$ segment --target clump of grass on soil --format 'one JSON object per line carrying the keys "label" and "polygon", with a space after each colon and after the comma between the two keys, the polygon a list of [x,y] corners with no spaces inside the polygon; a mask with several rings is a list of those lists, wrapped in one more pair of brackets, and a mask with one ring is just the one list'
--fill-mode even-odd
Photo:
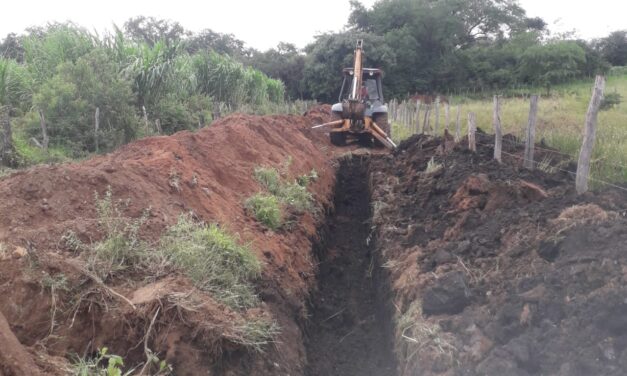
{"label": "clump of grass on soil", "polygon": [[308,174],[298,176],[294,181],[287,181],[285,175],[291,159],[288,159],[281,171],[273,167],[257,167],[254,171],[254,176],[259,183],[267,190],[267,193],[260,192],[246,200],[245,207],[254,215],[256,219],[267,227],[274,230],[280,228],[283,224],[283,212],[286,207],[296,213],[308,212],[313,210],[313,195],[307,190],[307,186],[319,177],[317,173],[314,169]]}
{"label": "clump of grass on soil", "polygon": [[261,274],[261,264],[247,245],[242,245],[232,236],[215,224],[207,225],[193,220],[190,215],[181,215],[176,224],[170,227],[161,238],[159,245],[159,252],[165,256],[174,266],[188,276],[199,289],[209,292],[219,301],[233,308],[244,308],[251,307],[257,304],[258,298],[254,290],[253,281]]}
{"label": "clump of grass on soil", "polygon": [[245,204],[246,208],[252,212],[257,220],[270,229],[275,230],[279,228],[283,222],[281,206],[276,196],[269,194],[258,193],[247,199]]}

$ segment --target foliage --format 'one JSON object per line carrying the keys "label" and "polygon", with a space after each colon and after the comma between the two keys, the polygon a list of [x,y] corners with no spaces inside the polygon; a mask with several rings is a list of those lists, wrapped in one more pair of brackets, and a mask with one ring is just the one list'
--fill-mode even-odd
{"label": "foliage", "polygon": [[270,229],[275,230],[281,226],[283,221],[281,209],[279,201],[275,195],[269,194],[257,193],[245,201],[245,207],[252,212],[256,219]]}
{"label": "foliage", "polygon": [[234,308],[245,308],[254,306],[258,299],[252,283],[261,273],[261,265],[248,246],[239,244],[235,238],[215,224],[208,225],[194,221],[190,215],[184,215],[179,218],[177,223],[168,229],[159,242],[159,251],[168,258],[170,262],[188,276],[198,288],[209,292],[218,300]]}
{"label": "foliage", "polygon": [[133,374],[133,369],[124,373],[121,371],[124,366],[123,358],[120,356],[112,354],[108,354],[108,347],[99,348],[97,355],[93,358],[89,359],[81,358],[76,357],[76,361],[73,367],[73,375],[78,376],[125,376]]}
{"label": "foliage", "polygon": [[103,234],[103,239],[88,245],[82,243],[73,232],[69,232],[64,235],[63,239],[68,247],[76,251],[83,250],[87,252],[87,266],[89,270],[103,280],[139,263],[146,246],[139,237],[139,230],[146,220],[146,215],[136,219],[132,219],[123,215],[122,210],[125,202],[114,202],[112,195],[110,186],[102,199],[96,192],[95,197],[96,210],[98,217],[98,224]]}
{"label": "foliage", "polygon": [[611,93],[607,93],[605,94],[601,103],[600,108],[602,110],[608,110],[616,106],[620,105],[622,98],[621,94],[617,92],[613,92]]}
{"label": "foliage", "polygon": [[520,67],[522,76],[529,82],[550,88],[552,85],[578,77],[578,67],[585,62],[585,52],[577,43],[568,41],[552,42],[545,45],[538,45],[528,48],[521,57],[521,62]]}
{"label": "foliage", "polygon": [[615,66],[623,66],[627,65],[627,30],[619,30],[611,33],[606,38],[602,38],[598,43],[602,55],[608,62]]}

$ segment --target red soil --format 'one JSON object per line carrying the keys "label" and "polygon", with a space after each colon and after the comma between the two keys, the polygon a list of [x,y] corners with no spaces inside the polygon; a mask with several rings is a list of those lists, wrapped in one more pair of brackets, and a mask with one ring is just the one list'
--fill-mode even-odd
{"label": "red soil", "polygon": [[[245,212],[242,201],[261,189],[253,176],[254,167],[262,165],[279,166],[291,157],[290,175],[295,176],[316,170],[320,177],[309,188],[322,210],[330,204],[335,177],[329,157],[317,144],[327,145],[323,135],[309,131],[311,125],[324,118],[324,110],[315,110],[314,120],[298,116],[229,116],[197,132],[181,132],[169,137],[150,137],[125,146],[115,152],[80,163],[38,167],[16,173],[0,181],[0,241],[5,250],[0,260],[0,293],[3,297],[0,309],[20,342],[36,353],[40,367],[48,372],[60,372],[49,355],[89,354],[101,346],[109,346],[110,352],[124,356],[128,363],[144,360],[142,341],[153,313],[162,308],[148,345],[177,368],[177,374],[197,374],[232,368],[257,374],[302,373],[305,352],[298,322],[305,311],[304,301],[316,272],[309,253],[322,217],[304,213],[291,230],[267,231]],[[259,308],[237,313],[193,289],[185,277],[175,276],[147,285],[144,279],[114,279],[109,286],[133,301],[137,309],[109,294],[96,294],[97,285],[85,277],[77,263],[79,257],[64,248],[61,237],[71,229],[85,242],[99,238],[94,201],[95,192],[102,195],[109,186],[115,200],[129,200],[125,215],[138,218],[145,209],[150,208],[150,218],[143,228],[142,237],[156,241],[167,225],[174,223],[179,215],[190,211],[205,222],[218,223],[249,243],[265,267],[258,287],[263,303]],[[272,317],[281,326],[281,335],[262,358],[234,342],[237,320],[250,316]],[[41,282],[46,275],[57,276],[62,272],[73,290],[59,293],[66,299],[79,290],[85,299],[73,305],[53,301],[51,291]],[[171,302],[181,293],[190,291],[199,303],[195,310],[186,310]],[[53,312],[55,321],[51,331]]]}

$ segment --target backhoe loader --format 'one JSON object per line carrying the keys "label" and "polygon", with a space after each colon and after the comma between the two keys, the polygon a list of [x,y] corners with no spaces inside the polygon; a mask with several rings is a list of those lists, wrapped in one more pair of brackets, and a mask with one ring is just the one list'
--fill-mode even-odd
{"label": "backhoe loader", "polygon": [[384,102],[382,87],[382,70],[373,68],[363,68],[363,41],[358,39],[354,54],[354,68],[343,68],[343,81],[339,97],[339,102],[332,106],[333,121],[313,127],[315,128],[330,127],[329,137],[332,144],[340,146],[345,145],[349,136],[357,139],[362,144],[371,145],[373,141],[377,144],[393,149],[397,147],[390,137],[390,127],[387,117],[387,107]]}

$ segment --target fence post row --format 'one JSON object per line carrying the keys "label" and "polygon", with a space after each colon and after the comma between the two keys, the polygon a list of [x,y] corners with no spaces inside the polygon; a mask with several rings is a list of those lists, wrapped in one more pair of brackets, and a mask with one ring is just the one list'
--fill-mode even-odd
{"label": "fence post row", "polygon": [[537,113],[538,105],[538,95],[532,95],[530,101],[530,109],[528,123],[527,128],[527,132],[524,157],[523,166],[528,169],[534,169],[534,162],[535,130]]}
{"label": "fence post row", "polygon": [[502,161],[502,135],[500,115],[500,99],[498,95],[494,95],[493,123],[495,134],[494,159],[501,163]]}
{"label": "fence post row", "polygon": [[445,104],[445,130],[449,131],[450,117],[450,106],[448,102],[448,100]]}
{"label": "fence post row", "polygon": [[590,162],[595,141],[597,120],[597,116],[603,97],[605,86],[605,77],[596,75],[595,83],[593,88],[592,95],[586,115],[583,140],[578,160],[576,176],[576,191],[580,194],[588,191],[588,184],[590,168]]}

